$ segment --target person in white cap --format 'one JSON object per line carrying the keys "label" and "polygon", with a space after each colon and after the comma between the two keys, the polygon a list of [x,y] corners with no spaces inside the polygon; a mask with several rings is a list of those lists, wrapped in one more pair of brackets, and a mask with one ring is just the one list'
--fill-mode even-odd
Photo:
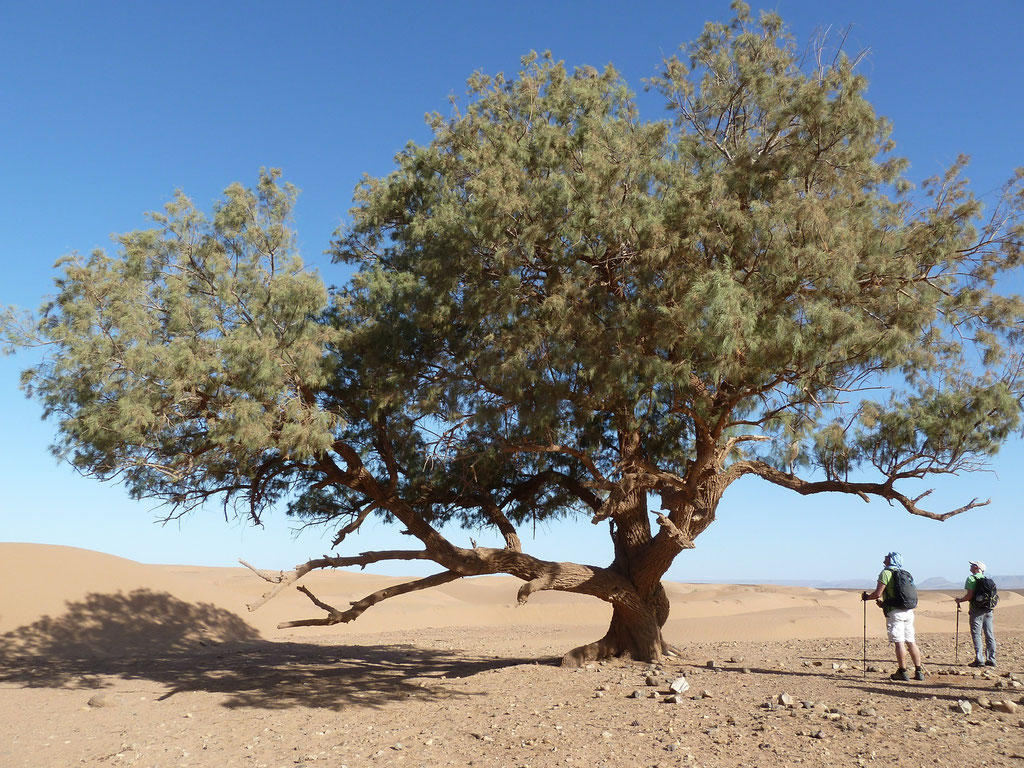
{"label": "person in white cap", "polygon": [[996,666],[996,642],[994,633],[993,610],[998,598],[994,582],[985,574],[986,564],[981,561],[969,561],[970,573],[965,582],[965,594],[955,599],[957,603],[970,602],[969,621],[975,653],[975,660],[969,663],[969,667]]}

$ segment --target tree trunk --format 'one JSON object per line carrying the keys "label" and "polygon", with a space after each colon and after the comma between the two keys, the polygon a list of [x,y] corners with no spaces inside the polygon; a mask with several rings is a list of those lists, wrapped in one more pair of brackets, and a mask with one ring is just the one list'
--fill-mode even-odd
{"label": "tree trunk", "polygon": [[[562,667],[576,667],[594,660],[613,657],[625,657],[644,662],[658,662],[667,654],[677,655],[676,649],[666,642],[662,630],[669,616],[670,604],[661,580],[681,548],[681,543],[665,535],[656,543],[651,531],[646,493],[641,490],[623,490],[619,494],[611,515],[613,522],[612,534],[615,545],[615,559],[609,569],[620,574],[634,586],[628,595],[618,594],[605,597],[613,606],[612,620],[606,634],[599,640],[572,650],[562,658]],[[688,501],[684,496],[671,500],[673,523],[681,527],[680,531],[690,542],[710,524],[726,484],[713,474],[700,488],[695,501]]]}
{"label": "tree trunk", "polygon": [[591,661],[616,657],[622,657],[645,662],[654,662],[662,660],[666,654],[676,654],[675,649],[663,638],[662,629],[669,615],[669,602],[663,587],[659,584],[654,594],[645,600],[631,600],[628,604],[614,603],[611,622],[605,635],[595,642],[573,649],[562,658],[561,665],[569,668],[578,667]]}

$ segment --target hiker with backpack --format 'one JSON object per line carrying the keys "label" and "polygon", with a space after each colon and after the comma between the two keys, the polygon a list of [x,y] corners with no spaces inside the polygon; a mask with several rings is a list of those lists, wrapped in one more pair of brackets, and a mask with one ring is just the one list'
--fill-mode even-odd
{"label": "hiker with backpack", "polygon": [[996,644],[993,620],[994,609],[998,601],[998,592],[994,581],[985,574],[985,563],[980,561],[969,561],[970,573],[965,582],[965,594],[955,599],[957,603],[969,602],[969,620],[976,659],[967,665],[971,667],[996,666]]}
{"label": "hiker with backpack", "polygon": [[914,610],[918,602],[916,586],[910,573],[904,570],[900,553],[894,551],[887,554],[883,561],[885,567],[878,576],[875,590],[871,593],[864,591],[861,596],[863,601],[875,600],[885,613],[888,639],[894,646],[898,670],[889,677],[896,681],[906,681],[910,679],[907,666],[907,655],[915,666],[914,680],[924,680],[924,673],[921,653],[915,641]]}

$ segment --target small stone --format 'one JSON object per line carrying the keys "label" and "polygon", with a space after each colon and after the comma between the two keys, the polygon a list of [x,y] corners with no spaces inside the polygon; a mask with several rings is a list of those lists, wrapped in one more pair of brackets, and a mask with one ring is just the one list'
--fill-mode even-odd
{"label": "small stone", "polygon": [[777,696],[777,703],[788,708],[794,706],[794,700],[792,696],[787,693],[782,693]]}
{"label": "small stone", "polygon": [[685,677],[680,677],[672,682],[669,687],[673,694],[680,694],[688,690],[691,687]]}
{"label": "small stone", "polygon": [[636,699],[644,698],[646,696],[639,690],[634,690],[626,697]]}
{"label": "small stone", "polygon": [[752,673],[751,669],[747,667],[743,667],[741,670],[741,674],[748,675]]}
{"label": "small stone", "polygon": [[1015,714],[1019,705],[1010,700],[1003,700],[1001,701],[996,701],[992,702],[992,709],[1009,714]]}
{"label": "small stone", "polygon": [[717,662],[713,660],[710,660],[706,662],[706,667],[710,669],[719,669],[719,666]]}
{"label": "small stone", "polygon": [[964,700],[957,700],[956,705],[953,705],[953,709],[960,712],[965,715],[971,715],[973,707],[970,701]]}
{"label": "small stone", "polygon": [[991,707],[991,701],[986,697],[979,697],[976,701],[979,706],[986,709]]}
{"label": "small stone", "polygon": [[740,656],[734,656],[729,659],[730,664],[731,663],[735,663],[736,664],[741,663],[744,659],[744,657]]}
{"label": "small stone", "polygon": [[861,716],[868,717],[873,717],[877,714],[875,709],[871,707],[866,707],[858,709],[857,714]]}
{"label": "small stone", "polygon": [[594,698],[601,698],[605,696],[605,692],[600,690],[599,690],[594,692],[593,697]]}
{"label": "small stone", "polygon": [[685,701],[685,697],[678,695],[673,694],[665,697],[663,701],[667,704],[679,704]]}
{"label": "small stone", "polygon": [[87,700],[87,705],[92,708],[101,708],[113,706],[116,702],[115,698],[104,693],[98,693]]}
{"label": "small stone", "polygon": [[650,687],[658,687],[665,686],[668,682],[667,678],[660,676],[650,675],[645,678],[645,684]]}

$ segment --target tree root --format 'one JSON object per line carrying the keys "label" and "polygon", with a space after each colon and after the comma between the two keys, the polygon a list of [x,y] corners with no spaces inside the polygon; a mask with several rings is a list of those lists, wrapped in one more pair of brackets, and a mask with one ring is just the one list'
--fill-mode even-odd
{"label": "tree root", "polygon": [[565,654],[562,658],[560,664],[562,668],[571,669],[580,667],[589,662],[616,657],[623,653],[617,642],[606,636],[594,642],[576,648]]}

